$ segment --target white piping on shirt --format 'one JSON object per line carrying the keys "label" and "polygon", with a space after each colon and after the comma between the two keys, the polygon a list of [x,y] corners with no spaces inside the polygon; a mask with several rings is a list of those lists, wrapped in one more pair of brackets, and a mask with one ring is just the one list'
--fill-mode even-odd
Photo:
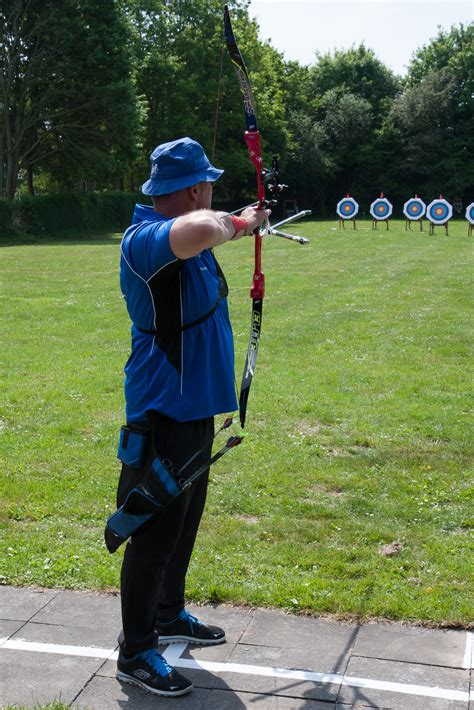
{"label": "white piping on shirt", "polygon": [[[153,316],[154,329],[157,330],[157,324],[156,320],[157,316],[152,292],[149,283],[162,269],[166,268],[169,264],[173,263],[179,259],[177,257],[161,267],[155,272],[147,279],[144,279],[139,273],[134,270],[126,257],[123,250],[123,243],[125,236],[125,234],[121,242],[121,248],[120,246],[121,253],[127,265],[132,272],[133,273],[146,284],[150,295],[151,301],[154,317]],[[181,327],[182,325],[182,305],[181,282],[181,274],[180,276],[180,290],[181,312]],[[155,341],[153,337],[150,355],[152,354]],[[181,383],[181,394],[182,392],[182,381]]]}

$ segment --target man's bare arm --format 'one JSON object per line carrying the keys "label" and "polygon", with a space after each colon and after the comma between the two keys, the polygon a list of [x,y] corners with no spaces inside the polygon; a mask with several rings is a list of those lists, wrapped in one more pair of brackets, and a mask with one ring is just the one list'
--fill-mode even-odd
{"label": "man's bare arm", "polygon": [[231,216],[226,213],[203,209],[195,210],[179,217],[174,222],[170,231],[170,246],[176,257],[180,259],[188,259],[196,255],[205,249],[218,246],[228,241],[240,239],[246,234],[250,235],[258,227],[262,224],[270,213],[270,210],[261,210],[251,207],[243,211],[239,217],[248,224],[237,230]]}

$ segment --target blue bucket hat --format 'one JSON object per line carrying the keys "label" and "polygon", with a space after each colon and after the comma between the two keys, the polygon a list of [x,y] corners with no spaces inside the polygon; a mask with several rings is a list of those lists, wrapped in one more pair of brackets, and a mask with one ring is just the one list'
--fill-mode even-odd
{"label": "blue bucket hat", "polygon": [[192,186],[200,182],[215,182],[225,171],[213,167],[200,144],[188,137],[184,137],[174,141],[162,144],[156,147],[150,157],[151,163],[151,171],[150,178],[142,186],[142,194],[158,196],[174,192],[183,188]]}

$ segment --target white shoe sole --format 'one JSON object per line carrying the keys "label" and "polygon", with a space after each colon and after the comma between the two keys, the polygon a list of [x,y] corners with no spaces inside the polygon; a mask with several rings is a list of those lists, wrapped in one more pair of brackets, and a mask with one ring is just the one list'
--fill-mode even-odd
{"label": "white shoe sole", "polygon": [[185,642],[194,645],[216,645],[224,643],[226,640],[225,636],[221,638],[213,640],[211,639],[196,639],[195,637],[183,635],[179,636],[163,636],[159,635],[158,640],[158,644],[167,644],[180,643]]}
{"label": "white shoe sole", "polygon": [[167,697],[175,697],[184,695],[190,692],[193,688],[192,684],[184,689],[175,691],[167,691],[151,688],[141,681],[134,677],[119,671],[116,672],[116,678],[120,681],[132,685],[134,685],[152,694]]}

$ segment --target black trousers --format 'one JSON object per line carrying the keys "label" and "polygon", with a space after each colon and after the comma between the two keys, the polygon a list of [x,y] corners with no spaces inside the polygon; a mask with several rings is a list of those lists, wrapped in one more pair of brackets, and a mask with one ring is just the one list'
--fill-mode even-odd
{"label": "black trousers", "polygon": [[[156,618],[165,621],[174,619],[184,607],[185,579],[206,499],[209,471],[207,471],[160,513],[143,526],[131,539],[126,548],[121,571],[121,597],[123,632],[124,641],[121,647],[126,655],[157,646]],[[179,422],[154,412],[150,419],[151,425],[150,444],[144,467],[138,471],[123,464],[117,495],[117,505],[121,505],[129,491],[139,482],[155,457],[170,459],[177,468],[181,467],[197,450],[202,449],[202,454],[193,462],[185,473],[189,476],[211,457],[214,428],[214,418],[185,422]]]}

